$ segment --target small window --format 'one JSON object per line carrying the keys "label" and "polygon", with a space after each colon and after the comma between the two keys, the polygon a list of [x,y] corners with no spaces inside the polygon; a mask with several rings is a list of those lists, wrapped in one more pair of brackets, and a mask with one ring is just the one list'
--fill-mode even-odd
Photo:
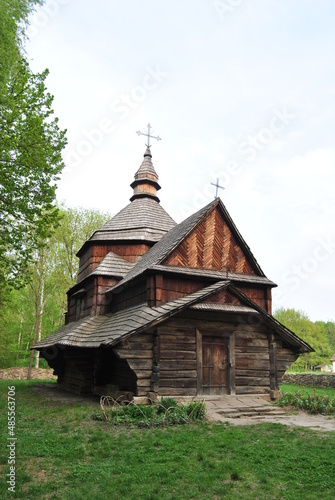
{"label": "small window", "polygon": [[76,299],[76,320],[79,320],[83,315],[85,307],[85,296],[81,296]]}

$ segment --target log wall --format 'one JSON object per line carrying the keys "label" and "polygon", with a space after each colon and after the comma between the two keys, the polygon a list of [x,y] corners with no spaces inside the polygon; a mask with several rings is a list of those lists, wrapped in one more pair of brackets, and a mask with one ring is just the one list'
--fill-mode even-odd
{"label": "log wall", "polygon": [[[247,286],[244,284],[236,284],[236,287],[256,304],[267,312],[271,313],[271,289],[262,285],[256,286]],[[268,288],[270,291],[270,299],[269,297]]]}
{"label": "log wall", "polygon": [[63,367],[58,380],[62,388],[65,390],[79,394],[91,394],[92,390],[94,366],[94,356],[92,350],[88,349],[63,349]]}
{"label": "log wall", "polygon": [[239,325],[235,330],[235,372],[236,394],[265,393],[270,393],[270,369],[269,346],[266,326],[257,326]]}
{"label": "log wall", "polygon": [[153,361],[154,332],[147,332],[149,333],[140,334],[130,338],[129,340],[113,349],[116,354],[120,359],[127,360],[128,365],[135,374],[137,379],[137,387],[136,396],[146,396],[151,390],[151,381]]}
{"label": "log wall", "polygon": [[175,278],[168,275],[154,274],[149,277],[147,281],[147,301],[149,306],[154,307],[166,302],[171,301],[200,290],[204,285],[202,280],[184,279],[180,276]]}
{"label": "log wall", "polygon": [[[100,276],[92,276],[85,285],[85,293],[79,296],[74,294],[68,298],[67,324],[68,323],[75,321],[88,316],[106,314],[108,307],[108,300],[105,292],[110,287],[117,283],[117,279]],[[78,314],[77,301],[82,301],[82,307],[80,307],[80,314]]]}
{"label": "log wall", "polygon": [[113,294],[111,303],[107,307],[108,312],[114,312],[112,313],[122,310],[147,302],[147,292],[146,281],[144,280],[130,287],[125,290],[117,294]]}
{"label": "log wall", "polygon": [[191,396],[197,394],[197,364],[196,337],[194,327],[183,326],[177,323],[170,322],[169,326],[158,328],[160,343],[159,378],[158,387],[158,391],[161,396],[170,395],[186,395]]}
{"label": "log wall", "polygon": [[209,331],[215,335],[229,337],[229,369],[228,378],[229,382],[228,393],[240,395],[245,394],[274,394],[282,380],[283,375],[298,356],[275,334],[265,324],[249,324],[245,321],[237,321],[233,315],[225,315],[224,321],[221,314],[220,322],[212,314],[212,319],[196,318],[198,312],[186,312],[167,321],[157,329],[136,335],[110,350],[112,354],[105,356],[105,371],[101,371],[102,354],[98,349],[64,349],[63,354],[62,370],[58,370],[60,382],[65,389],[82,394],[89,394],[96,383],[102,386],[111,383],[118,386],[120,390],[131,391],[137,396],[145,396],[153,392],[162,396],[194,396],[201,393],[198,374],[202,362],[199,358],[199,335]]}
{"label": "log wall", "polygon": [[229,393],[244,394],[271,394],[277,390],[285,372],[298,357],[289,347],[283,345],[283,341],[263,324],[250,324],[246,321],[236,322],[236,317],[226,315],[226,321],[195,319],[196,314],[187,313],[184,317],[171,319],[164,326],[157,329],[160,341],[159,361],[155,368],[157,375],[154,380],[160,395],[194,395],[200,392],[197,386],[197,371],[201,365],[197,357],[196,335],[197,329],[200,333],[210,330],[220,335],[229,336],[230,352],[230,363],[234,365],[234,369],[228,372],[229,384]]}
{"label": "log wall", "polygon": [[126,242],[123,244],[110,244],[96,241],[88,247],[80,257],[79,270],[77,281],[78,283],[80,281],[92,272],[108,253],[112,251],[126,260],[130,262],[137,262],[143,254],[147,252],[152,247],[146,243]]}

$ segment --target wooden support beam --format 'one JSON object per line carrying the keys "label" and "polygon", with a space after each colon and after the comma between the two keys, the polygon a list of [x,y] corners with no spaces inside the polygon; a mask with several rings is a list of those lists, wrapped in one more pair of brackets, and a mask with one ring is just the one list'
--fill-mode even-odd
{"label": "wooden support beam", "polygon": [[228,372],[229,394],[231,395],[235,395],[236,393],[235,378],[235,332],[230,335],[228,342]]}
{"label": "wooden support beam", "polygon": [[270,389],[274,391],[278,390],[279,389],[278,384],[277,369],[278,371],[277,362],[277,352],[275,338],[274,334],[270,333],[268,334],[269,350],[270,372]]}
{"label": "wooden support beam", "polygon": [[202,378],[202,336],[199,330],[197,328],[196,331],[196,344],[197,364],[197,394],[201,394],[202,392],[203,381]]}
{"label": "wooden support beam", "polygon": [[150,390],[155,393],[157,393],[159,388],[160,372],[160,364],[161,342],[161,337],[158,331],[156,331],[154,336],[153,345],[152,373],[150,384]]}

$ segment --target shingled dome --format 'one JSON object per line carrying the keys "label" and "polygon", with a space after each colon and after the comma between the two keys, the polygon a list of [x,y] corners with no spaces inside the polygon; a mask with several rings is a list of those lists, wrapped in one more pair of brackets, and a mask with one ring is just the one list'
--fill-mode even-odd
{"label": "shingled dome", "polygon": [[134,191],[129,204],[98,230],[90,238],[79,251],[77,255],[80,256],[84,248],[89,243],[95,241],[142,241],[151,244],[156,243],[160,238],[177,224],[169,215],[160,204],[157,195],[157,190],[161,188],[158,183],[158,176],[152,163],[152,157],[150,148],[147,148],[141,165],[135,174],[134,180],[131,185]]}

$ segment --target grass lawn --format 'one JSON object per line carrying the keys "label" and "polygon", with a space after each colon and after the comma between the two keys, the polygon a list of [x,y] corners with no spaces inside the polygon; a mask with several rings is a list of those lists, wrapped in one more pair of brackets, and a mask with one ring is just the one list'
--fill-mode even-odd
{"label": "grass lawn", "polygon": [[[0,381],[2,435],[0,453],[1,475],[0,498],[6,498],[79,500],[132,499],[287,499],[335,499],[335,432],[319,432],[298,428],[291,428],[278,424],[262,424],[250,426],[235,426],[202,422],[196,424],[173,427],[144,429],[130,429],[111,427],[108,423],[92,420],[94,409],[84,405],[60,403],[46,400],[32,390],[37,381]],[[6,475],[9,471],[7,440],[7,387],[15,384],[16,400],[16,493],[7,493]]]}
{"label": "grass lawn", "polygon": [[316,387],[314,391],[314,387],[308,386],[299,385],[287,384],[282,384],[279,389],[283,392],[298,392],[310,394],[314,394],[315,391],[316,394],[323,395],[327,395],[330,397],[334,398],[335,396],[335,389],[333,388],[322,388]]}

